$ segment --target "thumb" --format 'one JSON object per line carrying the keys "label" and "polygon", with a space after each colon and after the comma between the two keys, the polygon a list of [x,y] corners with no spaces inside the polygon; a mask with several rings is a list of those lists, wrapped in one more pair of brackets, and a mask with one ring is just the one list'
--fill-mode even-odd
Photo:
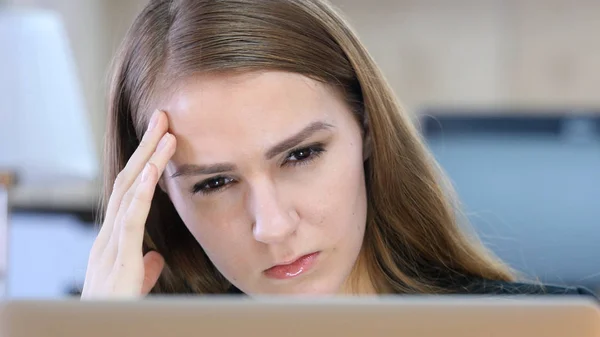
{"label": "thumb", "polygon": [[141,291],[143,295],[147,295],[152,289],[155,285],[164,267],[165,263],[164,259],[158,252],[154,251],[150,251],[143,257],[144,265],[144,278],[142,287]]}

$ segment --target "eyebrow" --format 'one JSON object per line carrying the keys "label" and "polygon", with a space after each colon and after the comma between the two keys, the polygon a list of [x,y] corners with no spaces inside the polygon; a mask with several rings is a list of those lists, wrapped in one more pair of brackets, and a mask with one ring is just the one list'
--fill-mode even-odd
{"label": "eyebrow", "polygon": [[[321,121],[317,121],[310,124],[297,133],[273,146],[265,153],[265,157],[268,161],[277,155],[298,145],[307,138],[308,138],[318,131],[334,128],[333,125]],[[179,167],[176,172],[171,175],[171,178],[186,176],[207,175],[235,171],[238,167],[232,163],[217,163],[219,164],[203,165],[185,164]]]}

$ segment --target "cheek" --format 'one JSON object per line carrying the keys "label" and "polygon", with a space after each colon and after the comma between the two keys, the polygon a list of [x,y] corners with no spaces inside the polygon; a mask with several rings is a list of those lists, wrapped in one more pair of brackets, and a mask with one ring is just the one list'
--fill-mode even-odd
{"label": "cheek", "polygon": [[[199,201],[197,196],[183,196],[181,192],[171,189],[170,197],[178,213],[188,229],[196,239],[211,259],[225,260],[236,259],[233,253],[238,250],[231,250],[230,247],[237,247],[241,248],[245,245],[248,245],[248,236],[251,231],[243,223],[245,218],[243,210],[239,205],[231,201],[231,198],[223,198],[205,199],[211,201]],[[213,261],[216,265],[219,261]]]}
{"label": "cheek", "polygon": [[256,256],[253,252],[253,241],[251,235],[251,230],[247,230],[248,224],[244,225],[243,221],[244,217],[239,208],[231,208],[225,211],[223,206],[215,203],[215,207],[209,207],[205,204],[199,206],[193,199],[189,199],[179,205],[180,200],[173,198],[177,209],[188,229],[196,239],[208,257],[220,272],[231,282],[237,282],[253,274],[253,267],[257,265]]}
{"label": "cheek", "polygon": [[297,209],[300,213],[301,218],[308,219],[307,223],[319,228],[323,235],[331,239],[339,239],[343,236],[350,234],[349,230],[352,228],[361,230],[364,226],[366,210],[366,198],[362,158],[362,151],[348,144],[329,150],[317,172],[311,173],[311,179],[307,181],[301,189],[302,195],[296,193]]}

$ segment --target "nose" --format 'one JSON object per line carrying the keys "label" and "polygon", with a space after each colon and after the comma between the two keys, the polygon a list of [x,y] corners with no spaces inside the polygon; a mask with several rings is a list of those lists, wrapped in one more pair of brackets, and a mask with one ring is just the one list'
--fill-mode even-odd
{"label": "nose", "polygon": [[251,198],[251,207],[254,219],[253,233],[255,240],[267,244],[275,244],[283,242],[289,237],[296,232],[299,220],[297,215],[292,207],[288,206],[277,193],[275,186],[272,182],[264,182],[254,185]]}

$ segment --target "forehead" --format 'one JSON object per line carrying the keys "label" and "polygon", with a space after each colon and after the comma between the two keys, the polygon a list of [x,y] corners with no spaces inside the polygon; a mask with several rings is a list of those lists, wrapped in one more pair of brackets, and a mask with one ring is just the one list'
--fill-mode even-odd
{"label": "forehead", "polygon": [[174,160],[181,156],[186,157],[193,157],[199,152],[208,157],[222,155],[224,151],[233,152],[251,148],[256,149],[266,148],[298,131],[311,122],[318,121],[332,123],[349,113],[340,95],[326,85],[298,74],[282,72],[254,72],[241,74],[216,74],[204,75],[191,79],[180,85],[162,108],[169,115],[170,131],[177,137],[178,145]]}

